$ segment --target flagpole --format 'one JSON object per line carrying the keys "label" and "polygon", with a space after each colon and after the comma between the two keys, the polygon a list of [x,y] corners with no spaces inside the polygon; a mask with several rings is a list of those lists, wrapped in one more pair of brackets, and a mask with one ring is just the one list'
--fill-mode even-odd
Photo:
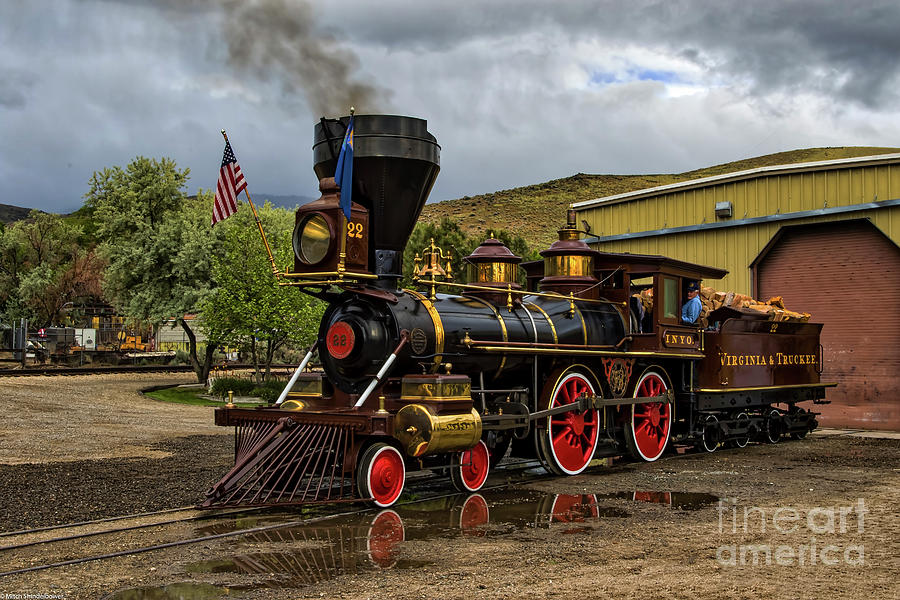
{"label": "flagpole", "polygon": [[[246,196],[253,213],[254,218],[258,228],[268,256],[274,276],[278,279],[281,274],[277,268],[275,262],[272,252],[269,245],[256,209],[250,195],[247,187],[245,186],[243,190]],[[227,144],[228,141],[228,137],[224,128],[221,132]]]}

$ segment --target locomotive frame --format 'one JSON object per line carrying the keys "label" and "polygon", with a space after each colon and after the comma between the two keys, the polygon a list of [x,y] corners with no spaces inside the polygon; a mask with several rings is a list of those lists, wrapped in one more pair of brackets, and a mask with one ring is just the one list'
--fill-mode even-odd
{"label": "locomotive frame", "polygon": [[[418,290],[398,288],[404,247],[439,170],[439,147],[422,120],[400,116],[356,115],[351,220],[345,219],[333,174],[347,119],[321,121],[315,130],[314,163],[323,197],[297,210],[294,269],[280,275],[282,285],[295,285],[329,303],[316,342],[274,406],[255,409],[217,408],[215,424],[235,427],[235,466],[210,490],[204,506],[312,503],[362,499],[384,507],[394,504],[404,490],[406,470],[426,468],[447,474],[457,490],[475,492],[483,486],[490,469],[506,454],[539,458],[548,471],[560,475],[578,475],[597,457],[624,454],[652,462],[676,444],[690,444],[710,453],[725,443],[742,449],[753,439],[777,443],[785,435],[800,439],[817,426],[814,413],[797,404],[825,402],[826,383],[821,382],[820,324],[765,321],[763,316],[738,309],[721,309],[710,314],[710,329],[679,323],[680,300],[689,281],[723,277],[727,271],[659,256],[601,253],[582,242],[573,209],[542,260],[522,265],[527,275],[525,289],[515,281],[520,259],[491,237],[467,258],[470,283],[454,283],[446,254],[432,242],[415,261]],[[643,289],[652,290],[654,304],[648,315],[633,295]],[[324,370],[304,372],[316,349]]]}

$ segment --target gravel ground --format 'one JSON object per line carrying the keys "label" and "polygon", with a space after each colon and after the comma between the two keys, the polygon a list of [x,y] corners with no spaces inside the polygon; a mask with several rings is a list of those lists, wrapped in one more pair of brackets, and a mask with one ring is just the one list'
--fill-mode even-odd
{"label": "gravel ground", "polygon": [[[416,599],[424,597],[472,599],[604,597],[619,598],[900,598],[900,440],[814,435],[803,441],[669,457],[655,463],[595,468],[573,478],[533,478],[501,496],[484,493],[491,510],[489,522],[475,530],[461,531],[459,505],[466,497],[430,509],[395,509],[406,530],[389,566],[373,560],[375,512],[339,525],[307,527],[269,535],[229,538],[117,559],[0,578],[0,594],[40,594],[61,598],[283,598]],[[0,497],[5,523],[34,524],[189,504],[229,465],[231,437],[212,425],[211,409],[167,405],[142,398],[135,390],[160,383],[157,375],[143,381],[43,378],[3,386],[2,400],[20,408],[3,426],[4,465],[0,465]],[[64,544],[2,552],[6,569],[251,526],[299,516],[292,514],[137,530],[113,539],[103,536]],[[632,491],[673,491],[711,494],[723,500],[692,511],[630,499]],[[587,514],[549,524],[544,514],[558,494],[598,494]],[[79,426],[63,427],[61,439],[46,434],[58,428],[60,411],[43,411],[47,405],[74,410]],[[778,509],[797,513],[795,530],[776,527],[773,516]],[[782,560],[751,562],[755,548],[783,549]],[[509,503],[536,495],[544,499],[510,514]],[[804,564],[783,560],[786,551],[806,556]],[[862,523],[856,511],[861,498],[866,511]],[[37,390],[46,395],[41,401],[27,400]],[[809,559],[812,544],[817,547],[815,565]],[[752,511],[744,531],[743,510]],[[58,388],[71,385],[64,398]],[[7,455],[11,446],[22,455]],[[841,507],[847,521],[841,529]],[[836,516],[829,531],[829,514]]]}
{"label": "gravel ground", "polygon": [[142,374],[134,375],[59,376],[0,379],[0,411],[7,416],[0,429],[0,532],[189,505],[201,499],[203,492],[231,466],[233,438],[229,429],[213,426],[213,408],[157,402],[140,394],[140,390],[152,386],[192,382],[189,375]]}
{"label": "gravel ground", "polygon": [[165,458],[167,450],[154,447],[155,443],[193,435],[226,435],[231,432],[213,425],[213,408],[182,405],[155,401],[141,395],[138,391],[152,386],[196,382],[192,376],[184,374],[126,374],[106,375],[29,377],[0,379],[0,412],[7,417],[0,425],[0,464],[63,462],[112,458]]}
{"label": "gravel ground", "polygon": [[[36,464],[0,465],[0,531],[11,531],[184,506],[194,505],[203,499],[203,492],[219,479],[232,465],[232,442],[228,436],[209,435],[178,438],[150,445],[150,451],[166,456],[162,458],[117,458]],[[196,458],[204,454],[202,461]]]}

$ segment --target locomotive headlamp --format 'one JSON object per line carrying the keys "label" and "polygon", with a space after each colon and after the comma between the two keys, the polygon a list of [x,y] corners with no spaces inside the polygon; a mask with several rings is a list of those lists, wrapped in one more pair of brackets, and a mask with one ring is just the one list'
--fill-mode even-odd
{"label": "locomotive headlamp", "polygon": [[308,265],[314,265],[321,262],[328,256],[332,241],[331,233],[327,220],[320,214],[314,213],[309,215],[294,228],[293,245],[295,254],[299,260]]}

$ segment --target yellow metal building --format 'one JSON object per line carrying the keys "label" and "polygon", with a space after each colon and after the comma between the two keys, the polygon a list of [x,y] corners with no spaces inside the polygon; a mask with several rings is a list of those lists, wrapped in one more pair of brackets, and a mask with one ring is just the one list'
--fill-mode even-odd
{"label": "yellow metal building", "polygon": [[717,289],[751,295],[763,299],[782,294],[789,309],[813,313],[812,321],[825,323],[821,340],[825,348],[823,379],[839,381],[839,389],[830,394],[834,404],[824,410],[822,421],[832,425],[900,429],[900,284],[900,153],[874,156],[772,166],[693,180],[577,203],[575,208],[592,229],[586,241],[600,251],[666,255],[681,260],[728,269],[729,273],[723,280],[703,282]]}

